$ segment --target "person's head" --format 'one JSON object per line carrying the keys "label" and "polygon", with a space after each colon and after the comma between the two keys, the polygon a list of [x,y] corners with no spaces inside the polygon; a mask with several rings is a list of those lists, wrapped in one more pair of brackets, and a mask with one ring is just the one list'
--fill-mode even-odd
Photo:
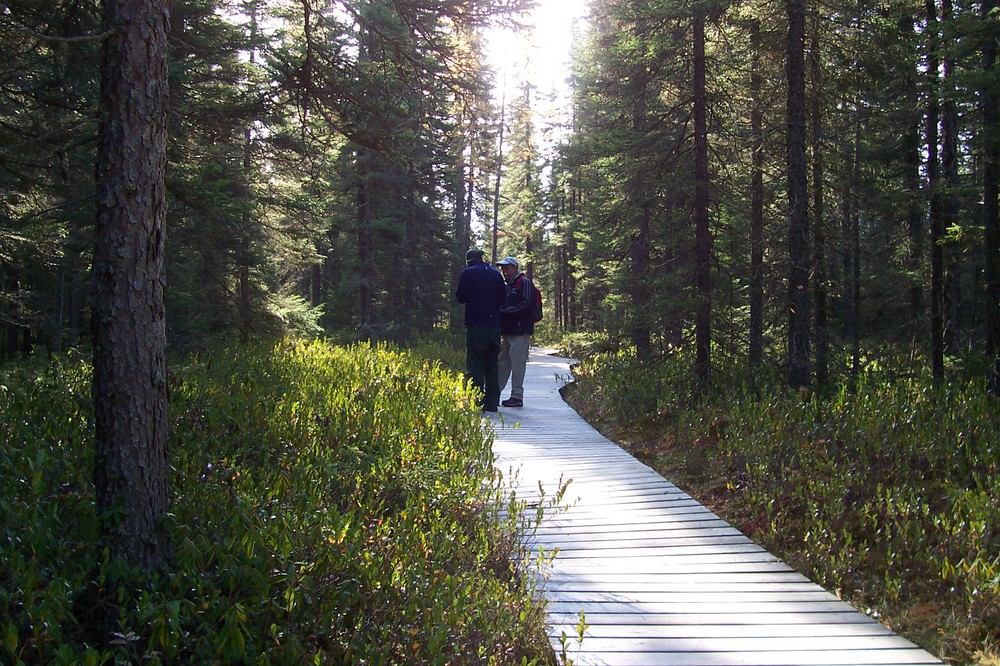
{"label": "person's head", "polygon": [[519,261],[513,256],[508,256],[498,262],[497,263],[506,281],[509,281],[515,277],[516,277],[520,267]]}
{"label": "person's head", "polygon": [[479,263],[483,262],[484,251],[480,249],[476,248],[472,248],[467,251],[466,256],[466,262],[468,266]]}

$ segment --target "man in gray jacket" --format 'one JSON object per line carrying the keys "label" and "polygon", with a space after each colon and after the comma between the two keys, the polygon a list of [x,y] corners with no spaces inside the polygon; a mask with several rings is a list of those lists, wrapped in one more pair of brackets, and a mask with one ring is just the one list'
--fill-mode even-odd
{"label": "man in gray jacket", "polygon": [[525,371],[529,355],[530,339],[534,332],[534,322],[531,309],[534,287],[529,278],[520,271],[520,263],[515,257],[509,256],[497,262],[507,286],[505,302],[500,311],[502,339],[498,362],[499,368],[499,385],[502,392],[509,378],[512,384],[509,398],[500,404],[507,407],[523,407],[524,381]]}

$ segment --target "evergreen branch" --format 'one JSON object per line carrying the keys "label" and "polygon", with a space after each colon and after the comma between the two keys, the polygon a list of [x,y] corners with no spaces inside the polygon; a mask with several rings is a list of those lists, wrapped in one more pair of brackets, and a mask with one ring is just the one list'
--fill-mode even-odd
{"label": "evergreen branch", "polygon": [[16,25],[17,29],[43,41],[58,43],[72,43],[96,41],[102,40],[110,36],[114,33],[114,29],[107,30],[100,33],[89,35],[67,36],[62,36],[48,35],[37,31],[27,26],[21,25]]}

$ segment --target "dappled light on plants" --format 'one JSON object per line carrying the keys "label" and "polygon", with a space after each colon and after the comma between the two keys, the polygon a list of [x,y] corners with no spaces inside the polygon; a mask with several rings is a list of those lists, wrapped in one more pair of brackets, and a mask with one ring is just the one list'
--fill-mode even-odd
{"label": "dappled light on plants", "polygon": [[[172,501],[168,524],[174,548],[171,564],[145,585],[93,548],[96,524],[88,475],[92,434],[86,364],[62,361],[50,368],[12,368],[4,375],[0,427],[8,444],[0,455],[1,500],[5,517],[0,551],[7,570],[0,583],[4,663],[80,663],[245,663],[249,664],[460,663],[505,664],[546,663],[552,655],[542,628],[542,610],[526,570],[528,556],[517,542],[520,510],[508,504],[492,462],[491,435],[462,379],[435,364],[385,347],[284,343],[272,349],[206,352],[175,366],[170,382]],[[96,586],[120,603],[110,610],[118,627],[113,636],[101,636],[87,623],[88,603]]]}
{"label": "dappled light on plants", "polygon": [[[874,373],[853,392],[840,391],[826,398],[790,390],[754,391],[737,382],[720,385],[697,401],[684,379],[688,358],[664,359],[654,367],[636,363],[628,353],[595,354],[577,369],[578,386],[570,392],[571,403],[623,445],[785,561],[879,620],[952,662],[971,663],[1000,639],[1000,421],[995,402],[978,384],[941,390],[928,379],[891,380]],[[655,411],[637,411],[636,392],[655,396]]]}

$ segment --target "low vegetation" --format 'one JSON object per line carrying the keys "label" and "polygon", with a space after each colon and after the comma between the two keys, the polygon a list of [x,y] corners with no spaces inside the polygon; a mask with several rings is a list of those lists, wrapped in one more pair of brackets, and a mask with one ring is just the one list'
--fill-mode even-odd
{"label": "low vegetation", "polygon": [[855,392],[843,391],[821,397],[807,392],[752,390],[738,371],[719,371],[714,389],[694,400],[691,388],[692,360],[680,355],[640,366],[629,353],[596,350],[575,348],[573,354],[593,353],[575,369],[577,383],[568,390],[569,401],[591,422],[761,544],[813,579],[951,663],[997,665],[1000,645],[1000,408],[976,383],[937,388],[925,377],[898,378],[872,362]]}
{"label": "low vegetation", "polygon": [[[522,567],[513,507],[505,505],[499,480],[492,467],[491,434],[484,428],[473,399],[456,375],[414,355],[366,345],[338,348],[316,343],[204,354],[172,367],[170,381],[172,509],[169,519],[173,551],[171,568],[146,581],[95,551],[96,525],[91,483],[93,433],[89,366],[72,358],[5,367],[0,375],[0,562],[0,662],[7,664],[510,664],[551,663],[554,658],[543,631],[543,614]],[[97,630],[95,617],[115,626],[111,637]]]}

